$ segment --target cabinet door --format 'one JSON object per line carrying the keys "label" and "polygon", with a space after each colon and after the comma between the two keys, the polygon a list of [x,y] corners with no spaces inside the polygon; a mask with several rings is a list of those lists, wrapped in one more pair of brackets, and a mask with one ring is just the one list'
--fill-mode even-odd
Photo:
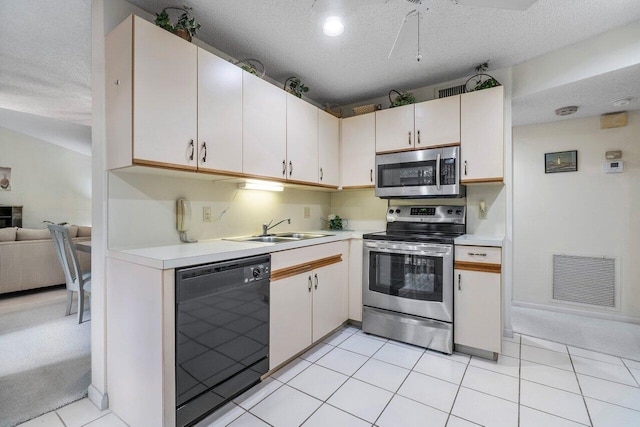
{"label": "cabinet door", "polygon": [[376,148],[376,153],[412,150],[414,147],[414,105],[407,105],[375,112],[376,120],[375,128],[376,130],[375,142]]}
{"label": "cabinet door", "polygon": [[197,166],[197,72],[197,46],[140,18],[134,17],[134,27],[133,100],[134,104],[133,145],[133,154],[134,162],[167,165],[175,168],[196,170]]}
{"label": "cabinet door", "polygon": [[286,94],[286,125],[287,177],[288,180],[314,183],[318,183],[318,116],[317,107],[290,94]]}
{"label": "cabinet door", "polygon": [[462,166],[461,179],[462,183],[485,182],[503,182],[504,101],[503,86],[471,92],[461,95],[461,154]]}
{"label": "cabinet door", "polygon": [[494,273],[455,269],[454,277],[455,281],[454,306],[454,343],[498,353],[501,351],[502,326],[501,321],[501,275]]}
{"label": "cabinet door", "polygon": [[339,153],[340,131],[340,123],[339,119],[330,114],[318,109],[318,122],[319,174],[319,183],[330,186],[339,186],[340,180],[340,157]]}
{"label": "cabinet door", "polygon": [[199,147],[198,170],[222,171],[242,173],[242,69],[198,47],[198,141]]}
{"label": "cabinet door", "polygon": [[312,336],[314,343],[341,325],[348,318],[346,301],[347,295],[347,272],[345,268],[345,261],[320,268],[313,271],[313,331]]}
{"label": "cabinet door", "polygon": [[354,187],[373,187],[375,176],[374,170],[375,164],[375,113],[368,114],[347,118],[342,120],[341,138],[342,159],[341,163],[342,177],[341,181],[343,188]]}
{"label": "cabinet door", "polygon": [[312,273],[309,272],[271,282],[270,287],[270,345],[269,352],[270,356],[269,368],[272,369],[280,365],[294,355],[312,344],[312,317],[311,313],[312,295]]}
{"label": "cabinet door", "polygon": [[285,179],[286,151],[286,92],[275,86],[249,73],[243,72],[243,172],[249,175]]}
{"label": "cabinet door", "polygon": [[415,145],[416,149],[455,144],[460,144],[460,95],[448,97],[415,104],[415,126],[416,138]]}

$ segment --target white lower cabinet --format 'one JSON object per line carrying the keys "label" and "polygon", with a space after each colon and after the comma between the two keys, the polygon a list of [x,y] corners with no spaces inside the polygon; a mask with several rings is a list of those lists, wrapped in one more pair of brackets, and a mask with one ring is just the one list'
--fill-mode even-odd
{"label": "white lower cabinet", "polygon": [[348,297],[348,315],[349,319],[360,322],[362,321],[362,304],[363,282],[363,243],[362,239],[350,239],[349,256],[349,274]]}
{"label": "white lower cabinet", "polygon": [[332,243],[273,253],[272,258],[272,278],[270,292],[270,335],[269,368],[274,369],[322,338],[338,327],[347,320],[347,268],[348,242],[343,242]]}
{"label": "white lower cabinet", "polygon": [[[500,264],[481,262],[459,261],[462,257],[463,248],[474,248],[470,246],[456,246],[456,260],[454,274],[454,344],[495,353],[501,353],[502,321],[502,305]],[[483,248],[475,248],[474,254],[483,252]],[[499,248],[485,248],[491,250],[500,252]]]}

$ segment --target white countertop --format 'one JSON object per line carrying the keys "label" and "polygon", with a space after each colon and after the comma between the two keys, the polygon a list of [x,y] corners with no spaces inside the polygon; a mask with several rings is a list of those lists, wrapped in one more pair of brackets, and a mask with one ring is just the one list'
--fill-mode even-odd
{"label": "white countertop", "polygon": [[251,256],[314,245],[356,238],[361,238],[366,231],[344,231],[312,230],[303,233],[312,233],[325,234],[326,237],[294,241],[283,243],[238,242],[219,239],[202,241],[195,243],[182,243],[171,245],[151,247],[115,249],[108,249],[108,257],[159,269],[170,269]]}
{"label": "white countertop", "polygon": [[503,235],[480,235],[466,234],[455,239],[454,242],[457,245],[483,246],[498,247],[502,247],[503,243],[504,237]]}

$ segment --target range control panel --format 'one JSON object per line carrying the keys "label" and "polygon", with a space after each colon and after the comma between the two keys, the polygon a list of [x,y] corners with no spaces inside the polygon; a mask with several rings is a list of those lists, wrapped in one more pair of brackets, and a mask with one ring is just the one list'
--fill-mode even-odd
{"label": "range control panel", "polygon": [[443,222],[464,224],[466,217],[466,206],[413,206],[409,205],[407,206],[389,206],[387,213],[387,222]]}

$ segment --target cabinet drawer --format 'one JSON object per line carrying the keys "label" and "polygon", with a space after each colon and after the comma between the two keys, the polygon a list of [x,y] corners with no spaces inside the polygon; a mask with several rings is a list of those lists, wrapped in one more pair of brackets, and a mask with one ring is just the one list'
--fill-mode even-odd
{"label": "cabinet drawer", "polygon": [[455,245],[455,261],[470,262],[475,262],[487,264],[501,264],[501,248],[497,247],[473,246],[469,246]]}
{"label": "cabinet drawer", "polygon": [[347,253],[348,243],[343,241],[310,246],[301,248],[271,253],[271,261],[272,271],[280,270],[289,267],[306,263],[310,263],[313,261],[332,256],[345,254]]}

